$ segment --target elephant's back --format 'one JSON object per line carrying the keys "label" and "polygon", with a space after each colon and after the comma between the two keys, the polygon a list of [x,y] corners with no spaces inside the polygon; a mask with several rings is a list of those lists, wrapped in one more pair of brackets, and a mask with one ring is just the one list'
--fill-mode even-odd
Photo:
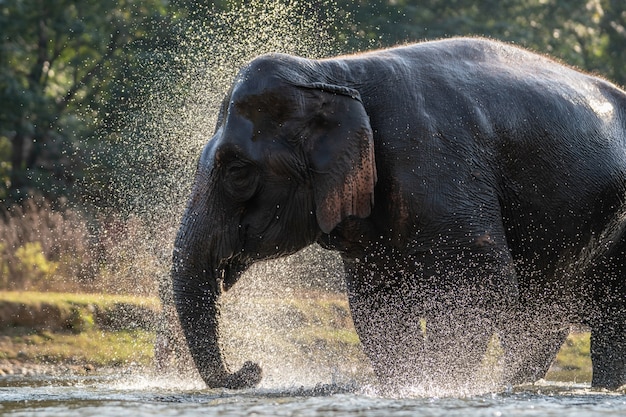
{"label": "elephant's back", "polygon": [[405,79],[405,98],[413,104],[401,106],[405,114],[394,120],[407,120],[417,127],[413,134],[425,133],[436,138],[437,147],[448,144],[447,152],[452,153],[455,147],[467,152],[488,152],[492,168],[500,177],[515,176],[514,183],[532,185],[549,196],[563,189],[568,196],[581,197],[570,189],[588,190],[585,197],[594,198],[594,191],[608,187],[622,191],[626,188],[626,93],[607,81],[575,70],[543,56],[503,43],[483,39],[462,38],[425,43],[389,50],[389,54],[403,56],[416,68],[415,73]]}
{"label": "elephant's back", "polygon": [[[394,113],[369,111],[379,142],[394,143],[393,155],[384,155],[391,165],[413,154],[412,166],[443,166],[460,172],[425,173],[424,178],[435,177],[455,182],[449,188],[454,189],[468,169],[475,175],[476,161],[480,161],[481,177],[487,178],[498,195],[510,245],[517,258],[534,259],[542,268],[553,267],[563,256],[578,253],[596,236],[601,235],[614,218],[626,214],[626,93],[605,80],[582,73],[543,56],[509,45],[482,39],[465,38],[423,43],[366,54],[361,62],[377,67],[376,72],[394,68],[371,90],[364,93],[364,102],[373,109],[394,108]],[[416,156],[409,151],[416,144],[422,151]]]}
{"label": "elephant's back", "polygon": [[[626,93],[607,81],[575,70],[548,58],[504,43],[478,38],[459,38],[415,44],[343,58],[336,61],[350,80],[350,85],[360,91],[374,131],[377,150],[382,150],[379,169],[415,172],[414,176],[432,182],[431,178],[450,181],[449,190],[459,190],[468,170],[474,175],[478,160],[483,178],[488,178],[499,197],[511,230],[525,238],[516,240],[521,245],[528,241],[555,240],[562,237],[566,245],[585,240],[591,233],[600,233],[608,218],[621,209],[626,196]],[[423,172],[437,166],[446,168],[446,172]],[[407,184],[418,183],[409,178]]]}

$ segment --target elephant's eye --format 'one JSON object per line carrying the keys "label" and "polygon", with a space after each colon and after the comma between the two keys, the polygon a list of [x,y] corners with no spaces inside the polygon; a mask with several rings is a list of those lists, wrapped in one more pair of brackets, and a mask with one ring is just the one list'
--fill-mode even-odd
{"label": "elephant's eye", "polygon": [[234,199],[241,201],[247,200],[253,196],[256,190],[258,182],[258,177],[256,169],[253,165],[238,161],[230,164],[227,168],[226,167],[224,180],[227,190]]}

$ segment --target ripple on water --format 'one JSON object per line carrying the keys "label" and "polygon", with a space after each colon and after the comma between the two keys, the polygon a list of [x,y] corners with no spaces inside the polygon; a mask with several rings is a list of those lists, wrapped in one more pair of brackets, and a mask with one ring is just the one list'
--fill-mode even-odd
{"label": "ripple on water", "polygon": [[49,417],[82,416],[186,416],[318,416],[331,417],[338,416],[391,417],[414,416],[476,417],[481,416],[588,416],[592,415],[615,416],[626,416],[626,394],[594,391],[583,385],[562,385],[544,384],[519,387],[504,393],[454,397],[419,396],[414,392],[412,396],[402,397],[380,396],[370,387],[346,386],[320,386],[308,388],[270,389],[258,389],[239,391],[201,389],[195,383],[177,387],[172,384],[159,385],[158,381],[145,376],[113,377],[50,378],[41,377],[21,378],[0,378],[0,415]]}

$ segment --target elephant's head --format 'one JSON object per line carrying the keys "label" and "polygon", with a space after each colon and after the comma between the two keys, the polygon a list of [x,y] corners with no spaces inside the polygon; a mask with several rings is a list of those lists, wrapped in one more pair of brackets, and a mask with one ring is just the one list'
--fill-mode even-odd
{"label": "elephant's head", "polygon": [[218,298],[221,291],[230,288],[249,265],[258,260],[274,258],[292,253],[316,241],[321,234],[330,232],[347,216],[368,217],[372,207],[376,173],[372,135],[369,120],[357,91],[328,82],[328,74],[321,75],[316,69],[317,62],[282,55],[258,57],[240,72],[223,104],[214,136],[206,145],[200,158],[192,191],[175,244],[172,272],[175,300],[181,324],[198,370],[208,386],[235,388],[257,385],[261,378],[259,366],[247,362],[240,371],[231,374],[224,363],[218,342]]}

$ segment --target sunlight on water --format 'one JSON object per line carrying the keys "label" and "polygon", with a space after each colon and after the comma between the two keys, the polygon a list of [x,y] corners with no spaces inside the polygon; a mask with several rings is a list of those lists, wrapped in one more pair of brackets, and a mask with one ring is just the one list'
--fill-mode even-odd
{"label": "sunlight on water", "polygon": [[460,416],[464,417],[495,416],[590,416],[599,415],[611,417],[623,416],[626,409],[626,396],[622,393],[594,392],[583,386],[567,386],[547,384],[522,387],[503,393],[456,397],[384,396],[373,394],[362,389],[342,390],[305,389],[301,388],[276,390],[260,389],[239,391],[217,390],[200,390],[193,386],[175,387],[153,383],[142,376],[129,375],[122,377],[99,379],[42,379],[22,380],[19,389],[5,378],[0,378],[0,415],[27,417],[115,416],[239,416],[244,415],[267,416],[296,416],[329,417],[353,415],[367,417],[384,416]]}
{"label": "sunlight on water", "polygon": [[133,390],[145,391],[156,390],[164,392],[173,391],[171,392],[200,391],[206,389],[206,385],[198,378],[189,378],[183,375],[176,376],[174,375],[161,375],[148,371],[132,374],[122,379],[114,379],[105,383],[107,387],[116,390],[126,391]]}

